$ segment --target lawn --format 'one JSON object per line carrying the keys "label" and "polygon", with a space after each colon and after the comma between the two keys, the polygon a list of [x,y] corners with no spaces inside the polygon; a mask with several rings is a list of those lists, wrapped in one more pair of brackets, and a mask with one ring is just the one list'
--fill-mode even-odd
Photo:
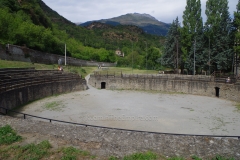
{"label": "lawn", "polygon": [[[117,67],[113,67],[98,69],[98,67],[87,67],[69,66],[63,66],[64,71],[69,72],[75,73],[83,76],[84,77],[89,74],[95,71],[101,72],[101,74],[121,74],[119,73],[128,74],[158,74],[158,71],[154,70],[142,70],[129,68]],[[48,65],[44,64],[34,63],[34,64],[27,62],[14,61],[0,60],[0,68],[24,68],[33,67],[38,70],[53,70],[51,69],[57,70],[59,65],[55,64]]]}

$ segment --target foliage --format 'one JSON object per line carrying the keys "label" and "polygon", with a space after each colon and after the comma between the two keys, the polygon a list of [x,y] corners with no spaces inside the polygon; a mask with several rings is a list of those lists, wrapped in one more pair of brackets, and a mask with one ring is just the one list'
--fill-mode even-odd
{"label": "foliage", "polygon": [[170,67],[174,69],[178,68],[179,67],[178,64],[179,57],[181,56],[180,51],[180,26],[179,22],[178,17],[172,23],[166,38],[164,52],[164,54],[162,58],[165,65]]}
{"label": "foliage", "polygon": [[22,139],[21,136],[18,136],[15,131],[10,127],[12,126],[7,125],[0,128],[0,145],[7,144],[11,144],[15,142],[20,141]]}
{"label": "foliage", "polygon": [[238,56],[239,54],[240,56],[240,45],[239,47],[240,41],[240,31],[239,33],[240,25],[240,0],[239,0],[237,6],[237,10],[238,11],[234,12],[234,21],[233,25],[234,23],[235,33],[235,42],[234,49]]}
{"label": "foliage", "polygon": [[228,11],[228,1],[226,0],[208,0],[206,6],[206,10],[207,20],[205,24],[207,30],[206,34],[207,33],[210,40],[212,42],[210,46],[211,50],[211,55],[210,53],[212,69],[217,70],[230,70],[232,66],[233,50],[233,43],[234,37],[233,39],[232,25],[230,15]]}
{"label": "foliage", "polygon": [[[201,0],[187,0],[185,11],[183,13],[183,25],[180,29],[180,35],[179,46],[181,46],[181,53],[180,65],[182,70],[187,69],[190,73],[194,74],[204,69],[205,70],[213,71],[218,70],[229,72],[231,71],[233,64],[234,57],[233,48],[239,56],[240,51],[239,44],[240,35],[238,30],[240,23],[240,14],[238,13],[240,8],[240,4],[237,5],[237,12],[234,13],[235,17],[233,24],[231,21],[230,15],[228,11],[228,0],[208,0],[206,3],[206,8],[205,12],[207,16],[207,20],[203,26],[201,14]],[[165,62],[165,66],[168,66],[172,68],[176,68],[175,51],[174,47],[177,47],[174,41],[174,37],[175,37],[172,31],[174,25],[173,23],[166,38],[164,54]],[[233,43],[235,38],[235,44]]]}
{"label": "foliage", "polygon": [[[139,28],[135,26],[111,26],[106,29],[104,28],[98,28],[91,30],[78,26],[67,20],[45,5],[45,3],[40,0],[35,0],[31,1],[27,0],[17,1],[1,0],[0,18],[0,43],[5,44],[9,43],[19,45],[46,52],[57,54],[64,55],[64,46],[67,45],[67,56],[71,56],[79,59],[97,61],[114,62],[118,61],[118,66],[133,66],[135,68],[143,68],[147,67],[150,69],[157,69],[161,66],[156,60],[161,56],[162,48],[162,44],[164,37],[146,34]],[[118,57],[114,54],[116,49],[120,49],[127,56],[123,57]]]}
{"label": "foliage", "polygon": [[[201,1],[199,0],[187,0],[187,4],[183,15],[183,26],[181,30],[181,49],[183,53],[182,56],[182,61],[184,68],[194,73],[195,68],[193,67],[201,67],[203,64],[204,59],[203,56],[203,44],[204,46],[203,39],[203,24],[201,14]],[[194,62],[196,62],[195,64],[194,66]]]}

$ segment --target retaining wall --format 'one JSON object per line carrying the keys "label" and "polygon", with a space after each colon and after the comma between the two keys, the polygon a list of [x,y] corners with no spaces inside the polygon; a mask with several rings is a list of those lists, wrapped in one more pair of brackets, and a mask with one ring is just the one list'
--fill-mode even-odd
{"label": "retaining wall", "polygon": [[[240,102],[240,85],[222,83],[218,83],[208,80],[210,81],[198,81],[198,79],[184,80],[178,79],[164,78],[164,75],[160,77],[124,77],[116,77],[112,76],[112,77],[103,76],[91,75],[89,80],[89,84],[90,84],[94,87],[99,88],[103,87],[101,86],[102,82],[105,83],[105,88],[114,90],[115,89],[138,90],[151,90],[169,92],[181,92],[183,93],[199,95],[215,97],[217,96],[219,97],[224,99],[236,101]],[[219,92],[219,96],[217,94],[217,92]]]}
{"label": "retaining wall", "polygon": [[[54,54],[46,53],[34,50],[24,47],[13,45],[9,45],[3,46],[5,45],[0,45],[0,59],[6,60],[10,60],[28,62],[34,63],[53,64],[58,64],[58,61],[61,57],[62,61],[62,64],[65,64],[65,57],[63,56]],[[96,66],[101,65],[107,67],[112,67],[117,65],[114,63],[103,62],[87,61],[74,58],[70,57],[67,57],[67,65],[82,66]]]}

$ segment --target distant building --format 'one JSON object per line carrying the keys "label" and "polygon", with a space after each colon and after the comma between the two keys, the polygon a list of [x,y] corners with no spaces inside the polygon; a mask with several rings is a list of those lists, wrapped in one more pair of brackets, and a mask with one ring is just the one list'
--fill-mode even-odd
{"label": "distant building", "polygon": [[122,52],[120,51],[122,50],[117,49],[115,52],[115,54],[121,57],[124,57],[124,53]]}

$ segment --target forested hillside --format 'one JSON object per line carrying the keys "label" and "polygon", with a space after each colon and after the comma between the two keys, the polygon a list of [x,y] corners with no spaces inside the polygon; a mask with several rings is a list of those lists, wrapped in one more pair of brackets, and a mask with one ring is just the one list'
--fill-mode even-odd
{"label": "forested hillside", "polygon": [[[133,66],[137,68],[144,68],[155,69],[160,67],[159,61],[155,61],[161,56],[163,45],[164,37],[149,35],[138,31],[142,29],[132,26],[110,26],[107,28],[94,28],[90,29],[78,26],[61,16],[46,5],[40,0],[0,0],[0,43],[5,44],[9,43],[22,46],[24,45],[30,48],[46,52],[57,54],[64,54],[64,44],[67,43],[67,55],[77,58],[87,60],[113,62],[117,61],[120,66]],[[124,58],[116,56],[114,50],[119,49],[126,54]]]}

